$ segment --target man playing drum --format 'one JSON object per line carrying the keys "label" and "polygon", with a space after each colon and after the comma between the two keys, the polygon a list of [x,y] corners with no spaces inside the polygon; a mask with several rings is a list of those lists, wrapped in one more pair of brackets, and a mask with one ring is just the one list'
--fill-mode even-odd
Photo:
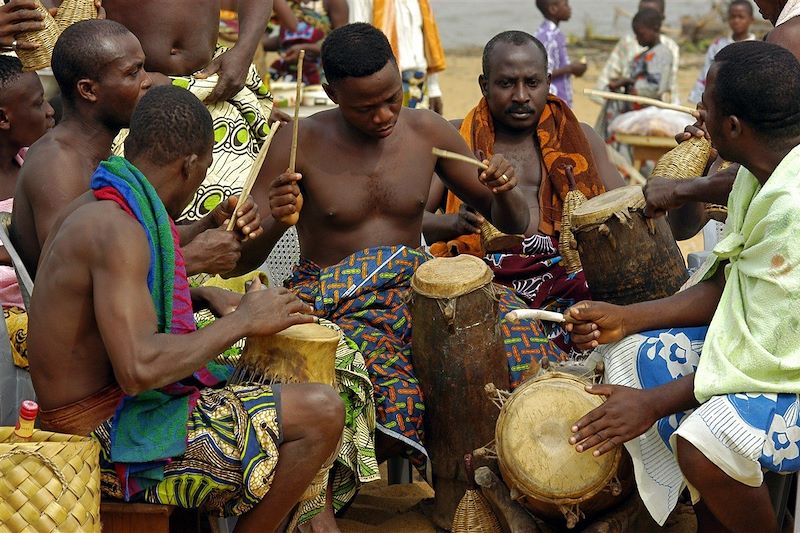
{"label": "man playing drum", "polygon": [[[362,22],[333,30],[323,44],[322,62],[329,83],[325,90],[340,107],[314,115],[300,122],[296,173],[287,172],[292,135],[288,127],[278,133],[253,195],[263,203],[269,197],[272,215],[276,220],[299,211],[298,196],[302,190],[304,202],[297,227],[303,257],[288,284],[306,302],[313,303],[317,314],[336,322],[363,352],[373,382],[378,414],[377,448],[382,459],[410,448],[420,462],[424,459],[423,428],[423,403],[410,354],[411,329],[410,315],[405,302],[414,270],[429,257],[419,249],[422,217],[433,171],[502,230],[513,233],[526,230],[529,214],[522,193],[516,189],[514,169],[500,154],[487,161],[489,169],[480,174],[468,163],[437,158],[431,153],[434,146],[473,157],[453,127],[432,111],[402,108],[402,80],[388,41],[380,31]],[[536,370],[541,357],[559,358],[565,356],[544,338],[538,322],[527,322],[513,328],[502,322],[511,380],[516,386],[527,371]],[[262,248],[252,255],[254,267],[288,226],[284,222],[266,223]],[[523,305],[509,290],[500,291],[500,308],[506,310]]]}
{"label": "man playing drum", "polygon": [[[569,274],[561,261],[558,245],[563,203],[570,186],[564,168],[571,165],[578,189],[589,198],[624,184],[620,175],[608,159],[605,144],[589,125],[580,123],[562,99],[548,94],[549,80],[547,56],[541,43],[529,34],[519,31],[506,31],[492,38],[483,51],[483,74],[478,79],[483,98],[464,120],[457,123],[462,136],[472,150],[489,156],[496,152],[506,154],[519,173],[520,188],[525,195],[530,213],[530,222],[524,233],[526,238],[520,246],[495,253],[485,253],[478,235],[480,215],[468,208],[452,193],[447,194],[446,215],[431,214],[442,205],[444,187],[438,179],[434,179],[423,227],[427,241],[432,242],[431,251],[436,256],[452,255],[450,243],[455,240],[459,252],[483,256],[495,273],[495,280],[511,287],[534,308],[553,308],[562,311],[574,303],[591,297],[582,273]],[[557,326],[552,334],[563,348],[569,346]]]}
{"label": "man playing drum", "polygon": [[626,306],[582,301],[566,313],[579,323],[568,326],[581,348],[597,348],[605,360],[607,384],[590,387],[589,392],[606,396],[608,401],[575,423],[571,440],[578,450],[601,455],[624,442],[634,461],[639,492],[654,518],[663,523],[686,482],[693,494],[701,531],[778,531],[776,520],[761,469],[789,473],[800,470],[800,425],[798,421],[800,331],[796,301],[800,285],[800,257],[797,243],[800,227],[800,100],[785,95],[800,93],[800,64],[788,50],[766,42],[744,42],[731,44],[716,56],[703,97],[709,132],[722,158],[741,164],[728,204],[728,224],[723,237],[698,275],[702,281],[668,298]]}
{"label": "man playing drum", "polygon": [[224,371],[210,360],[242,336],[270,335],[295,324],[314,322],[310,308],[284,289],[252,290],[214,324],[195,331],[191,304],[218,306],[228,299],[207,288],[190,292],[173,218],[179,214],[203,179],[210,164],[213,134],[211,117],[199,101],[183,89],[166,86],[150,90],[136,109],[126,147],[131,160],[115,157],[101,163],[92,178],[91,190],[76,200],[76,209],[54,227],[44,249],[30,311],[30,371],[41,407],[40,421],[44,429],[97,437],[101,445],[101,464],[104,493],[128,500],[177,505],[225,514],[241,515],[236,531],[275,531],[284,524],[299,498],[338,443],[345,419],[342,403],[331,386],[317,384],[221,386]]}

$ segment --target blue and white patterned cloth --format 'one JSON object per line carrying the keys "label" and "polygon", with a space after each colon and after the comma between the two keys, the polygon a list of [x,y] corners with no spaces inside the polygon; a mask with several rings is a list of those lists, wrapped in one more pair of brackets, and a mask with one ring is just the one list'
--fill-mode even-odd
{"label": "blue and white patterned cloth", "polygon": [[[690,442],[729,476],[749,486],[760,486],[763,480],[762,469],[783,473],[800,471],[800,427],[798,420],[800,397],[796,394],[747,394],[715,396],[694,410],[675,414],[661,419],[643,435],[625,444],[633,460],[638,490],[647,508],[655,520],[662,525],[675,506],[685,483],[672,448],[678,435]],[[696,371],[707,329],[698,327],[650,331],[630,336],[619,342],[598,348],[597,352],[603,356],[606,366],[605,377],[607,383],[638,388],[650,388],[665,384]],[[690,486],[694,500],[699,497]]]}

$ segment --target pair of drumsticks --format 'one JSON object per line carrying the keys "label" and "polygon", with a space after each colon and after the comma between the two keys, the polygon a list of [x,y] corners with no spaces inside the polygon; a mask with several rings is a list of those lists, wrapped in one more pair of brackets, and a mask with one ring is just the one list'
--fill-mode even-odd
{"label": "pair of drumsticks", "polygon": [[[238,199],[237,210],[250,194],[266,158],[267,153],[274,137],[282,122],[275,122],[263,144],[249,173]],[[289,173],[296,173],[296,156],[298,143],[299,113],[301,98],[305,50],[301,50],[299,56],[297,64],[297,74],[296,97],[294,111],[293,134],[290,154]],[[295,225],[299,219],[299,214],[303,201],[302,193],[297,197],[297,211],[278,220],[288,225]],[[227,231],[233,231],[237,217],[235,208],[227,227]]]}

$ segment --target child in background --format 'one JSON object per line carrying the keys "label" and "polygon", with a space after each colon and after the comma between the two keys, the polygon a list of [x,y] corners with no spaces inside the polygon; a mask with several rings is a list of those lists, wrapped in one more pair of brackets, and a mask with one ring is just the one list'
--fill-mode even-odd
{"label": "child in background", "polygon": [[736,42],[756,39],[755,35],[749,31],[754,19],[753,8],[749,0],[733,0],[728,9],[728,23],[732,33],[728,36],[718,38],[711,44],[707,52],[704,65],[699,75],[696,83],[688,99],[690,103],[697,104],[701,101],[702,95],[705,89],[706,77],[708,71],[714,59],[718,52],[730,44]]}
{"label": "child in background", "polygon": [[581,77],[585,73],[587,66],[582,62],[571,64],[567,51],[565,34],[558,27],[560,22],[569,20],[571,16],[571,9],[567,0],[537,0],[536,4],[545,19],[536,32],[535,36],[544,46],[547,53],[548,63],[548,69],[552,76],[550,92],[563,100],[571,107],[573,93],[572,89],[571,76]]}

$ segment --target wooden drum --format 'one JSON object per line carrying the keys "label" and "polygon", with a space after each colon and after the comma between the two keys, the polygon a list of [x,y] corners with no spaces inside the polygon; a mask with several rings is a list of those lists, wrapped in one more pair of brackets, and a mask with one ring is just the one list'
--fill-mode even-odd
{"label": "wooden drum", "polygon": [[461,465],[464,455],[490,440],[498,411],[483,393],[484,384],[494,382],[509,388],[509,378],[505,352],[499,330],[498,305],[492,282],[493,274],[482,260],[474,256],[462,255],[457,257],[433,259],[420,266],[412,279],[413,298],[410,304],[413,322],[412,357],[425,401],[425,443],[431,459],[435,494],[433,520],[437,526],[449,530],[458,504],[468,486]]}
{"label": "wooden drum", "polygon": [[[495,442],[499,465],[504,481],[511,491],[511,497],[530,509],[537,517],[564,520],[568,528],[575,527],[580,520],[596,514],[619,503],[629,495],[634,485],[630,460],[621,447],[600,457],[593,456],[591,452],[578,453],[569,442],[572,425],[583,416],[603,403],[602,397],[587,393],[584,389],[589,382],[575,375],[559,372],[550,372],[542,376],[525,382],[504,402],[496,425]],[[624,474],[624,482],[619,479]]]}
{"label": "wooden drum", "polygon": [[[271,336],[247,338],[244,349],[230,382],[235,383],[256,383],[265,384],[288,383],[320,383],[335,387],[335,359],[338,346],[342,336],[340,330],[314,323],[294,325]],[[342,440],[301,497],[301,501],[312,500],[325,491],[328,484],[328,475],[338,455]]]}
{"label": "wooden drum", "polygon": [[499,230],[489,222],[485,220],[480,226],[481,243],[485,252],[490,253],[502,251],[514,248],[522,244],[524,240],[524,235],[517,235],[505,234]]}
{"label": "wooden drum", "polygon": [[592,198],[576,209],[571,218],[572,228],[586,279],[593,299],[623,305],[656,299],[672,295],[679,290],[688,277],[683,257],[664,217],[653,219],[644,216],[645,200],[640,186],[627,186],[610,191]]}
{"label": "wooden drum", "polygon": [[274,335],[263,337],[248,337],[242,354],[231,382],[235,383],[252,382],[268,384],[277,383],[320,383],[333,386],[335,382],[335,356],[342,332],[318,324],[310,323],[292,326]]}

